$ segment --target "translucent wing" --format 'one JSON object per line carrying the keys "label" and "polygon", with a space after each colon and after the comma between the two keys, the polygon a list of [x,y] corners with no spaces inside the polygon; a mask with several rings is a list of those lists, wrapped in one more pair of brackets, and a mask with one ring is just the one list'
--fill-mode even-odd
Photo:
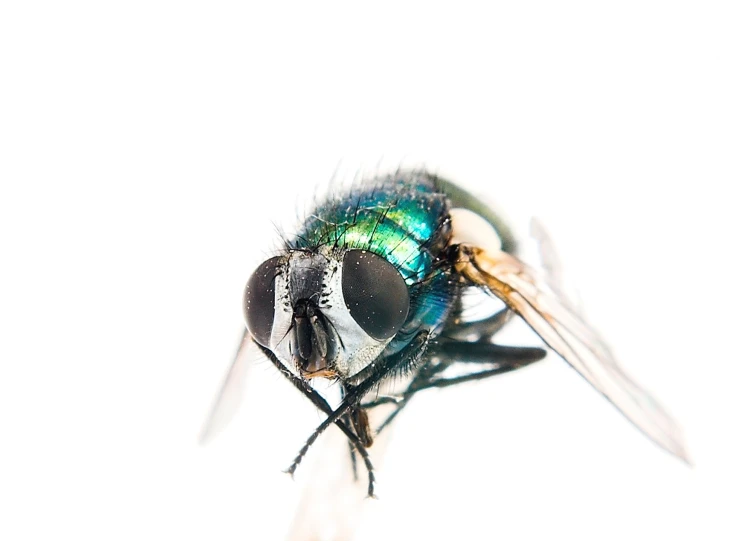
{"label": "translucent wing", "polygon": [[565,360],[612,403],[615,407],[652,440],[666,450],[684,461],[689,462],[680,431],[672,419],[651,396],[637,385],[618,365],[609,348],[593,329],[571,308],[570,303],[554,290],[531,269],[514,256],[505,252],[494,250],[485,250],[467,245],[460,245],[456,268],[466,278],[475,284],[486,288],[503,301],[513,310],[543,339],[545,343]]}
{"label": "translucent wing", "polygon": [[564,272],[562,264],[553,241],[546,228],[540,220],[533,216],[530,222],[530,234],[537,244],[540,262],[546,274],[546,280],[550,288],[558,295],[563,298],[569,298],[565,295],[564,286]]}
{"label": "translucent wing", "polygon": [[213,406],[200,433],[199,442],[206,443],[212,439],[226,427],[238,410],[243,394],[247,371],[255,356],[255,349],[253,340],[246,328],[243,333],[235,356],[228,370],[224,381],[216,396]]}
{"label": "translucent wing", "polygon": [[535,242],[538,255],[538,262],[537,269],[543,269],[544,279],[550,288],[563,302],[571,306],[572,311],[579,315],[583,315],[583,308],[579,292],[570,285],[571,283],[563,265],[555,244],[544,224],[537,217],[532,217],[530,223],[530,236]]}

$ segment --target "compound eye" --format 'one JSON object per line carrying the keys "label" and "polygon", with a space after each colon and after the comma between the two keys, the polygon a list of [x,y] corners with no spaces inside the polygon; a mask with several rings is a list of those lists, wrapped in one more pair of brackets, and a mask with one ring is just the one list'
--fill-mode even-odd
{"label": "compound eye", "polygon": [[262,345],[267,347],[269,345],[275,312],[275,280],[279,260],[278,256],[264,261],[250,277],[246,285],[243,307],[244,315],[247,328],[255,340]]}
{"label": "compound eye", "polygon": [[389,261],[373,253],[360,250],[351,250],[346,253],[343,260],[342,289],[344,299],[351,316],[368,335],[378,340],[384,340],[396,334],[407,318],[409,307],[409,295],[407,287],[400,273]]}

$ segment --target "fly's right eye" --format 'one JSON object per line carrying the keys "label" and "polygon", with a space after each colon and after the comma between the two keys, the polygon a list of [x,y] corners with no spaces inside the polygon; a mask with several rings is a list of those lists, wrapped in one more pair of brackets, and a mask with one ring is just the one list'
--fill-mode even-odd
{"label": "fly's right eye", "polygon": [[267,347],[269,343],[275,314],[275,279],[279,260],[278,256],[264,261],[250,277],[246,285],[243,308],[246,325],[253,338],[260,344]]}

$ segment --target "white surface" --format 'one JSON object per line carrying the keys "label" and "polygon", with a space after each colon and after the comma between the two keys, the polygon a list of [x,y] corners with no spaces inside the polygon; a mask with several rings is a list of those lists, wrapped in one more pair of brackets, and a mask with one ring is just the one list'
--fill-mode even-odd
{"label": "white surface", "polygon": [[0,10],[0,228],[2,232],[0,376],[0,539],[282,539],[307,471],[293,483],[282,473],[320,417],[266,362],[252,367],[249,394],[236,421],[210,447],[198,448],[194,440],[239,337],[242,287],[277,238],[271,223],[291,220],[339,164],[424,161],[518,218],[535,213],[550,227],[591,320],[597,322],[630,372],[659,397],[684,427],[695,468],[691,471],[651,445],[557,358],[509,377],[419,396],[398,424],[360,539],[410,538],[410,534],[437,539],[754,539],[754,463],[753,232],[755,147],[754,14],[748,2],[510,3],[498,9],[379,3],[372,9],[324,5],[266,7],[237,3],[132,2],[4,3]]}

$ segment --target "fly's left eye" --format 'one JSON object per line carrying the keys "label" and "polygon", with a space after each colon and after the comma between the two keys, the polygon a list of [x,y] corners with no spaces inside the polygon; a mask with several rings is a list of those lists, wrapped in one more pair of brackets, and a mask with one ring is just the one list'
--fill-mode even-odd
{"label": "fly's left eye", "polygon": [[342,283],[343,297],[352,317],[368,335],[378,340],[384,340],[396,334],[407,318],[409,307],[409,295],[407,287],[400,273],[389,261],[373,253],[360,250],[351,250],[346,253],[343,260]]}
{"label": "fly's left eye", "polygon": [[246,285],[243,309],[247,328],[255,340],[262,345],[269,345],[275,312],[275,280],[279,257],[274,257],[261,264],[250,277]]}

